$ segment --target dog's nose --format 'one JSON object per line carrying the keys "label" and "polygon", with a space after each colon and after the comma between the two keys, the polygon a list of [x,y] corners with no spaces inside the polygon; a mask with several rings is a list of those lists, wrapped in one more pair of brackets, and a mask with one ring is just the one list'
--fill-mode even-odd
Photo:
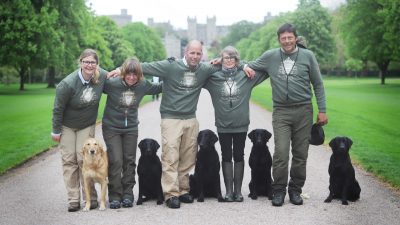
{"label": "dog's nose", "polygon": [[90,154],[95,154],[95,150],[93,149],[91,149],[90,152]]}
{"label": "dog's nose", "polygon": [[343,142],[342,141],[339,145],[339,149],[345,149],[346,148],[346,144]]}

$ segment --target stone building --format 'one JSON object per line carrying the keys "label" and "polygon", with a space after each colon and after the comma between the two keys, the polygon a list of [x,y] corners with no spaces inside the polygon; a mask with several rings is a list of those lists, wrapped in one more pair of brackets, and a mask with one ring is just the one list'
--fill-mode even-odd
{"label": "stone building", "polygon": [[121,9],[121,14],[119,15],[108,15],[108,17],[115,21],[118,26],[121,27],[127,24],[132,22],[132,15],[128,15],[127,10],[128,9]]}

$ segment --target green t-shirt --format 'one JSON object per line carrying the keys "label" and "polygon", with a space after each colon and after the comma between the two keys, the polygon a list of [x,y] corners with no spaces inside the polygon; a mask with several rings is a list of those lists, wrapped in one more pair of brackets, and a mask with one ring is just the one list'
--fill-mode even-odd
{"label": "green t-shirt", "polygon": [[263,81],[268,78],[268,74],[257,72],[255,77],[252,79],[248,78],[242,70],[231,72],[225,72],[221,70],[213,74],[204,87],[206,89],[210,92],[215,113],[215,125],[219,133],[232,133],[247,132],[250,123],[249,114],[249,102],[252,89]]}
{"label": "green t-shirt", "polygon": [[197,105],[202,87],[211,75],[213,73],[221,68],[204,63],[200,63],[195,69],[191,70],[183,61],[183,59],[179,59],[177,60],[166,60],[149,63],[141,63],[143,73],[147,75],[162,77],[163,83],[163,95],[160,107],[161,118],[182,119],[188,119],[195,118],[196,116]]}
{"label": "green t-shirt", "polygon": [[307,49],[297,48],[297,51],[290,54],[286,54],[279,48],[267,51],[257,59],[255,61],[248,64],[252,69],[267,72],[270,76],[270,80],[272,88],[273,106],[285,106],[303,104],[307,104],[312,102],[312,96],[311,83],[314,90],[317,102],[319,112],[326,112],[325,91],[318,63],[313,53]]}

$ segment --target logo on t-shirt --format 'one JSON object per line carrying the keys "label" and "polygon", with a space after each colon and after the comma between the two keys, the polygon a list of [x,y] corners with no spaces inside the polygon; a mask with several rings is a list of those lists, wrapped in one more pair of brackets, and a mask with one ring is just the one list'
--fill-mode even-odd
{"label": "logo on t-shirt", "polygon": [[286,80],[288,76],[288,79],[293,79],[293,75],[297,75],[297,65],[296,65],[294,60],[293,60],[289,57],[288,57],[284,60],[283,60],[279,67],[279,74],[278,74],[281,79],[285,79]]}
{"label": "logo on t-shirt", "polygon": [[240,95],[240,90],[237,86],[237,84],[234,79],[233,80],[230,76],[224,83],[224,84],[221,89],[221,97],[224,102],[227,101],[227,102],[230,101],[234,102],[238,100]]}
{"label": "logo on t-shirt", "polygon": [[187,89],[189,89],[195,87],[197,83],[197,79],[194,72],[193,72],[188,71],[183,74],[183,77],[181,81],[181,86]]}
{"label": "logo on t-shirt", "polygon": [[96,98],[94,97],[96,97],[96,93],[94,91],[92,87],[88,86],[86,86],[88,87],[84,89],[80,98],[80,100],[81,104],[88,105],[93,102]]}
{"label": "logo on t-shirt", "polygon": [[134,104],[135,102],[136,104],[136,98],[135,93],[129,90],[128,90],[124,92],[123,92],[121,97],[120,99],[120,103],[123,108],[128,108]]}

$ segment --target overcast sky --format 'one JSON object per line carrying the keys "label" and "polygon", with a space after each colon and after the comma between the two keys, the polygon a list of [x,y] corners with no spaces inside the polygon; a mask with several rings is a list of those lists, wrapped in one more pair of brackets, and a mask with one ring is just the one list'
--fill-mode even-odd
{"label": "overcast sky", "polygon": [[[147,18],[153,18],[155,23],[162,22],[170,22],[176,28],[187,29],[187,17],[196,18],[198,23],[206,24],[206,18],[216,16],[216,25],[229,25],[242,20],[246,20],[258,23],[262,21],[269,11],[274,16],[282,12],[294,11],[297,8],[298,0],[247,0],[243,1],[231,0],[204,0],[200,1],[162,0],[87,0],[87,5],[90,5],[97,15],[116,15],[120,14],[123,8],[128,10],[128,14],[132,15],[132,22],[141,21],[147,25]],[[319,0],[324,7],[334,8],[345,2],[345,0]]]}

